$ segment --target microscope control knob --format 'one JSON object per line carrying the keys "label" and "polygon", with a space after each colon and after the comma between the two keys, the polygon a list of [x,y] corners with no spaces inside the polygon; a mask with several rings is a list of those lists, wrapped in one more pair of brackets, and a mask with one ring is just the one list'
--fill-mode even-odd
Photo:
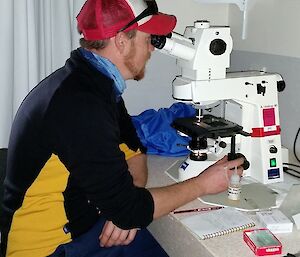
{"label": "microscope control knob", "polygon": [[285,86],[285,81],[281,80],[283,81],[278,81],[277,84],[277,90],[278,92],[282,92],[284,90],[286,85]]}
{"label": "microscope control knob", "polygon": [[211,41],[210,46],[210,52],[214,55],[218,55],[216,56],[224,54],[227,48],[227,45],[225,41],[221,39],[215,39]]}
{"label": "microscope control knob", "polygon": [[243,170],[247,170],[250,166],[250,163],[243,154],[239,153],[231,154],[233,153],[228,153],[228,160],[232,160],[237,159],[243,157],[245,159],[243,165],[241,166],[245,169]]}
{"label": "microscope control knob", "polygon": [[227,145],[226,142],[222,141],[219,143],[219,147],[224,148],[226,148]]}
{"label": "microscope control knob", "polygon": [[269,150],[270,153],[277,153],[278,151],[277,147],[273,145],[272,145]]}

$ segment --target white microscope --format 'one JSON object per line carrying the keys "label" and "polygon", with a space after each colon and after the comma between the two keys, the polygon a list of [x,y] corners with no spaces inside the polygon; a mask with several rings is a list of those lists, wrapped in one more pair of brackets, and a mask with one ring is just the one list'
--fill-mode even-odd
{"label": "white microscope", "polygon": [[186,28],[183,36],[176,33],[165,36],[152,36],[152,44],[162,52],[177,58],[177,64],[181,69],[181,74],[173,80],[173,98],[179,101],[193,104],[198,113],[195,117],[181,118],[174,121],[172,126],[185,135],[191,138],[189,145],[190,155],[181,165],[178,171],[178,180],[182,181],[195,176],[225,155],[232,159],[237,158],[242,153],[249,162],[245,166],[244,176],[249,176],[264,184],[279,182],[283,181],[282,155],[278,103],[278,92],[284,90],[285,84],[282,78],[279,74],[258,71],[226,72],[230,65],[230,54],[232,50],[232,40],[229,27],[211,26],[208,21],[196,21],[194,25]]}

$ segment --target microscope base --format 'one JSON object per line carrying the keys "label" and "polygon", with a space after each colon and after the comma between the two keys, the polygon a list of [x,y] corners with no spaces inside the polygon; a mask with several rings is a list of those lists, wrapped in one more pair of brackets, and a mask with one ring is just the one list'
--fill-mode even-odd
{"label": "microscope base", "polygon": [[201,173],[208,167],[216,162],[216,158],[209,157],[208,160],[204,161],[195,161],[191,160],[188,156],[185,160],[176,162],[177,163],[175,164],[176,168],[167,170],[166,172],[171,178],[177,182],[181,182],[198,175]]}
{"label": "microscope base", "polygon": [[[257,211],[262,209],[266,209],[278,207],[276,204],[276,192],[272,190],[265,185],[247,177],[247,184],[242,184],[241,197],[239,201],[228,200],[227,191],[217,194],[204,196],[199,198],[199,200],[206,204],[228,207],[233,207],[239,210],[244,211]],[[172,165],[172,166],[164,172],[176,182],[180,182],[187,179],[188,176],[183,177],[179,172],[181,166],[184,162],[189,160],[189,158],[184,160],[183,159],[179,160]],[[203,169],[199,166],[197,166],[197,170],[201,171],[210,165],[208,163],[204,165],[207,161],[203,161]]]}

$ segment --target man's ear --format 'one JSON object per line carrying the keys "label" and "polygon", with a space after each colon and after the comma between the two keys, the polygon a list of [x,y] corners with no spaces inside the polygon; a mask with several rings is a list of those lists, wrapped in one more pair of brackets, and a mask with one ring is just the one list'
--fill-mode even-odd
{"label": "man's ear", "polygon": [[130,49],[130,40],[127,35],[123,32],[119,32],[115,37],[115,43],[116,47],[120,54],[124,54],[126,55]]}

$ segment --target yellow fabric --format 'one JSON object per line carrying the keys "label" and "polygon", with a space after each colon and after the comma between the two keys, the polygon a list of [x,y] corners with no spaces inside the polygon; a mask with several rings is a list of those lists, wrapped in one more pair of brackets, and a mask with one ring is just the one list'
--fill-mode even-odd
{"label": "yellow fabric", "polygon": [[[71,238],[70,234],[65,234],[62,228],[68,221],[65,213],[63,193],[66,188],[69,172],[54,153],[47,162],[34,182],[27,191],[22,206],[15,213],[13,219],[10,232],[8,238],[7,257],[44,257],[49,255],[54,252],[58,245],[65,243],[70,242]],[[121,144],[120,148],[124,153],[127,160],[141,153],[141,150],[134,151],[128,148],[127,144]]]}
{"label": "yellow fabric", "polygon": [[52,155],[43,168],[37,178],[27,191],[21,208],[17,210],[13,218],[10,232],[8,238],[7,257],[44,257],[49,255],[56,249],[58,245],[71,241],[71,234],[65,234],[62,228],[68,222],[64,208],[64,200],[62,192],[64,192],[67,184],[69,173],[65,167],[60,161],[56,155]]}
{"label": "yellow fabric", "polygon": [[123,151],[125,155],[125,159],[127,160],[139,154],[141,154],[141,152],[139,148],[137,151],[134,151],[130,149],[129,148],[126,144],[122,143],[124,144],[120,144],[119,146],[121,151]]}

